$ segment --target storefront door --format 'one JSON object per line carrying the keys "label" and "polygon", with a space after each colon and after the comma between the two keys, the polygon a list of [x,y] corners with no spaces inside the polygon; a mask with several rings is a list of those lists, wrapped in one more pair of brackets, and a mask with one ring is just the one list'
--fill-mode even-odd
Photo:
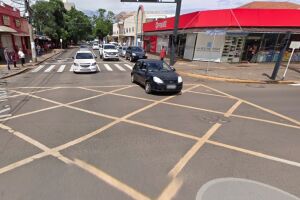
{"label": "storefront door", "polygon": [[8,48],[10,52],[11,51],[13,50],[13,47],[12,36],[10,35],[5,34],[7,35],[1,35],[1,43],[3,48]]}

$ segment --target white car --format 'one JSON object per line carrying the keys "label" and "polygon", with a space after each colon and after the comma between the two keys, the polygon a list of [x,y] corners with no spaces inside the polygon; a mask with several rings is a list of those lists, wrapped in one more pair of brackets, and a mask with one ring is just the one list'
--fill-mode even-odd
{"label": "white car", "polygon": [[116,45],[110,44],[103,44],[99,51],[100,55],[100,59],[101,58],[104,60],[112,59],[115,60],[119,60],[119,54],[118,49],[114,46]]}
{"label": "white car", "polygon": [[75,73],[80,73],[93,72],[97,72],[99,67],[98,66],[96,62],[96,56],[90,51],[78,51],[75,56],[74,58],[74,62],[72,66],[74,74]]}
{"label": "white car", "polygon": [[92,47],[93,50],[99,50],[99,44],[98,43],[94,43]]}

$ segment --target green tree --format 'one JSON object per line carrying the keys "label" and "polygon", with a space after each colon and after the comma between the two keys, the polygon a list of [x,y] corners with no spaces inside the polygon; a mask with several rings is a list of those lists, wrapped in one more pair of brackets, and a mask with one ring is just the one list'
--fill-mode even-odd
{"label": "green tree", "polygon": [[98,12],[98,16],[93,16],[93,35],[101,40],[108,35],[112,33],[112,29],[115,17],[114,13],[110,11],[107,12],[105,9],[99,9]]}
{"label": "green tree", "polygon": [[65,21],[69,37],[68,39],[73,41],[76,44],[78,41],[83,40],[87,40],[89,39],[91,34],[92,34],[92,25],[90,20],[83,12],[79,11],[74,8],[73,8],[65,14]]}

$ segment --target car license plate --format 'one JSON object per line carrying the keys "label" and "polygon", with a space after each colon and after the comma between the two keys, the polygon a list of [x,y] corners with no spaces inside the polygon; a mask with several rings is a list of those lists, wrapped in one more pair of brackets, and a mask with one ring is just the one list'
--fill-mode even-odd
{"label": "car license plate", "polygon": [[170,89],[176,89],[176,85],[167,85],[167,87],[165,88]]}

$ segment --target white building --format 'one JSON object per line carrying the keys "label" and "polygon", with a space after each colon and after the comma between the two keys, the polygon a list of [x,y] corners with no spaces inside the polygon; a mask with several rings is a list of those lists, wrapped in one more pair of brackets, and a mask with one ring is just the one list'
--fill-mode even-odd
{"label": "white building", "polygon": [[[142,46],[141,41],[142,41],[141,37],[143,36],[142,31],[142,24],[146,22],[149,22],[160,19],[164,19],[175,15],[160,13],[151,12],[147,12],[142,15],[142,13],[141,12],[137,18],[137,14],[133,14],[122,20],[118,22],[113,24],[113,34],[112,36],[114,40],[120,44],[129,46],[132,45],[136,45],[137,42],[139,44],[138,45]],[[138,23],[137,21],[138,18]]]}
{"label": "white building", "polygon": [[75,4],[71,2],[70,2],[67,0],[62,0],[62,1],[64,4],[65,9],[69,11],[73,8],[75,8]]}

